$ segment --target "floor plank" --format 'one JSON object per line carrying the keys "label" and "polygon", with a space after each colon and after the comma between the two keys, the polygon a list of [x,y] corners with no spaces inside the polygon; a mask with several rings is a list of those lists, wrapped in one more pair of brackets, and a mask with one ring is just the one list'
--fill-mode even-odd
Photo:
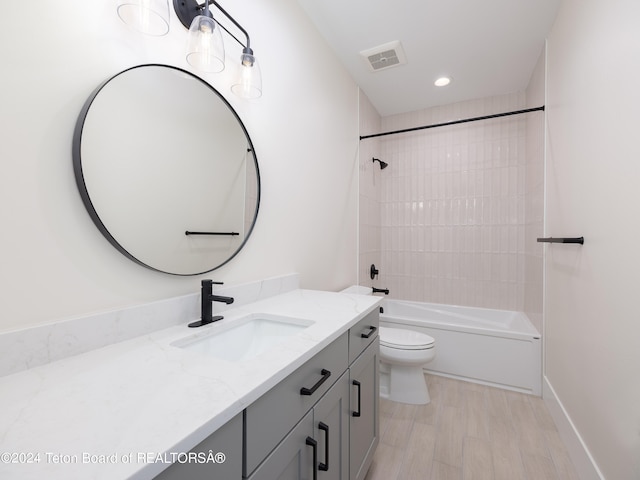
{"label": "floor plank", "polygon": [[380,408],[381,440],[366,480],[579,480],[569,456],[543,400],[538,397],[433,375],[425,375],[432,400],[429,405],[421,406],[403,404],[381,399]]}

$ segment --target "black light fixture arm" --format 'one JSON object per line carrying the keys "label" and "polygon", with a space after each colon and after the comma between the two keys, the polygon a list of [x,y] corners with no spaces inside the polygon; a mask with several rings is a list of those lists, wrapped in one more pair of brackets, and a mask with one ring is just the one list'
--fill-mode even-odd
{"label": "black light fixture arm", "polygon": [[204,4],[199,4],[197,0],[174,0],[174,7],[176,14],[183,25],[189,30],[192,20],[198,15],[202,15],[208,8],[211,3],[243,33],[246,39],[246,45],[226,28],[220,24],[217,24],[223,29],[237,42],[246,49],[250,49],[250,38],[248,32],[222,7],[214,0],[206,0]]}
{"label": "black light fixture arm", "polygon": [[245,48],[250,49],[250,38],[248,33],[229,13],[225,10],[214,0],[209,0],[243,33],[246,38],[246,46],[241,42],[226,29],[225,30]]}

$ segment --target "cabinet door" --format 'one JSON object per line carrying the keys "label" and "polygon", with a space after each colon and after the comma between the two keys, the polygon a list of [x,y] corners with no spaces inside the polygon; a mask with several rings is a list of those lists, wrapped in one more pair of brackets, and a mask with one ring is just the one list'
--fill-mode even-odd
{"label": "cabinet door", "polygon": [[317,446],[310,445],[308,439],[313,440],[313,413],[311,410],[293,429],[256,470],[249,478],[249,480],[313,480],[313,453]]}
{"label": "cabinet door", "polygon": [[330,388],[348,367],[348,335],[345,333],[258,399],[245,410],[245,476],[250,476],[259,465],[287,434]]}
{"label": "cabinet door", "polygon": [[349,375],[346,371],[326,394],[318,402],[314,407],[314,433],[313,437],[317,443],[317,458],[315,467],[318,480],[349,480],[349,417],[350,413],[349,398]]}
{"label": "cabinet door", "polygon": [[355,361],[350,367],[350,404],[351,408],[350,419],[350,480],[363,480],[371,464],[375,450],[378,444],[379,437],[379,340],[377,337]]}
{"label": "cabinet door", "polygon": [[[242,414],[239,414],[216,431],[191,450],[190,453],[202,454],[196,460],[183,463],[175,463],[157,476],[154,480],[242,480]],[[208,460],[210,450],[213,454],[216,463]],[[224,460],[219,456],[215,456],[216,452],[224,454]]]}

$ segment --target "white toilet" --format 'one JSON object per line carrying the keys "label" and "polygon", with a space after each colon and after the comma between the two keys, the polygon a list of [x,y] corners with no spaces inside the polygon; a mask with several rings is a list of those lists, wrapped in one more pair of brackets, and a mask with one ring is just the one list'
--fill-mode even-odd
{"label": "white toilet", "polygon": [[431,401],[423,372],[423,366],[435,358],[435,342],[433,338],[425,334],[416,331],[380,326],[379,330],[380,348],[380,393],[381,397],[394,401],[410,404],[427,404]]}

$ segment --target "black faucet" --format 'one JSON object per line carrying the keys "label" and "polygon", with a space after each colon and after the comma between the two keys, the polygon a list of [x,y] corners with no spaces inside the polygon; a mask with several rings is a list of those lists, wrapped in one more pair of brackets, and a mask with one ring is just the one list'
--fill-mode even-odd
{"label": "black faucet", "polygon": [[215,316],[212,315],[212,302],[222,302],[226,304],[232,304],[235,298],[213,295],[213,284],[221,285],[223,282],[214,282],[210,279],[206,279],[201,281],[201,319],[198,321],[190,323],[188,326],[193,328],[209,324],[223,319],[223,316],[219,315]]}
{"label": "black faucet", "polygon": [[381,289],[374,287],[372,287],[372,293],[384,293],[385,295],[389,295],[389,289]]}

